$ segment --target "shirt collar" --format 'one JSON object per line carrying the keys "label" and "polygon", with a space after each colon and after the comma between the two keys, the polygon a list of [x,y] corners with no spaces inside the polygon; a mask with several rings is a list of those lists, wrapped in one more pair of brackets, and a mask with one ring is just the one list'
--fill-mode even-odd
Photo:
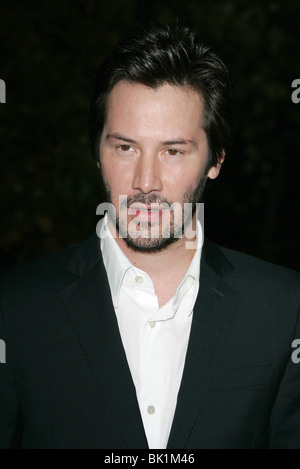
{"label": "shirt collar", "polygon": [[106,269],[107,274],[112,296],[112,299],[115,309],[118,305],[119,293],[125,273],[133,266],[125,255],[113,237],[107,225],[107,213],[100,223],[102,223],[100,229],[100,245],[102,253],[104,265]]}
{"label": "shirt collar", "polygon": [[[125,274],[133,265],[125,255],[113,237],[107,225],[107,213],[100,222],[100,245],[104,264],[107,274],[112,296],[112,300],[115,308],[118,307],[119,294]],[[176,312],[189,284],[186,280],[190,278],[196,281],[199,287],[200,267],[201,251],[203,243],[203,234],[200,222],[201,221],[197,220],[196,230],[197,242],[197,248],[188,270],[179,286],[178,286],[173,305],[173,311]]]}
{"label": "shirt collar", "polygon": [[178,287],[176,293],[172,306],[173,314],[175,315],[179,307],[182,300],[189,289],[194,285],[193,294],[193,301],[190,303],[191,307],[190,311],[186,311],[188,317],[192,313],[195,300],[198,293],[199,288],[200,270],[200,266],[201,254],[203,242],[203,233],[200,222],[201,221],[197,220],[196,230],[197,244],[196,251],[194,255],[188,270],[185,275]]}

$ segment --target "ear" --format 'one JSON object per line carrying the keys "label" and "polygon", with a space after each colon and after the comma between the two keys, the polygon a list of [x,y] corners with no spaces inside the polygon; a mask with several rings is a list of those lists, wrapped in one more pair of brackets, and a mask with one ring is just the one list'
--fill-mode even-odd
{"label": "ear", "polygon": [[96,164],[98,169],[100,169],[100,163],[98,159]]}
{"label": "ear", "polygon": [[222,150],[221,155],[216,165],[211,167],[208,172],[207,174],[209,179],[214,179],[218,176],[222,165],[225,159],[225,152],[226,151]]}

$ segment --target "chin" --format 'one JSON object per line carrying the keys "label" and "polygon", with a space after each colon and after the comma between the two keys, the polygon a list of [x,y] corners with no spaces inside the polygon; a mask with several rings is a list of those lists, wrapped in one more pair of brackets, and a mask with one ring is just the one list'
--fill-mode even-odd
{"label": "chin", "polygon": [[136,252],[151,253],[155,253],[160,252],[164,250],[179,240],[173,237],[163,238],[162,237],[158,238],[141,238],[143,237],[134,238],[127,236],[124,240],[129,248]]}

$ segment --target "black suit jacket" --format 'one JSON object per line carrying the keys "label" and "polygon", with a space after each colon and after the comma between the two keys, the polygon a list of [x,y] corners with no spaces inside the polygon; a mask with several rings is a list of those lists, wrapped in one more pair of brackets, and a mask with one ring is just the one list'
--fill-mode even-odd
{"label": "black suit jacket", "polygon": [[[60,252],[5,271],[1,277],[1,303],[0,338],[6,342],[6,363],[0,364],[0,448],[85,448],[128,449],[148,448],[134,388],[120,336],[96,234],[83,243]],[[300,338],[298,314],[299,300],[299,277],[297,273],[215,245],[206,239],[202,254],[199,294],[194,308],[193,321],[183,377],[168,445],[170,449],[224,448],[300,448],[300,365],[291,361],[292,341]]]}

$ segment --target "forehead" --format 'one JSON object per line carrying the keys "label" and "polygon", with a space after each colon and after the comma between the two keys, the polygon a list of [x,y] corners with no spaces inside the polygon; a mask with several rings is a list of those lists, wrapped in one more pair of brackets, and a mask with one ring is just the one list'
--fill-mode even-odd
{"label": "forehead", "polygon": [[203,121],[203,102],[199,93],[192,89],[187,87],[164,84],[154,89],[142,84],[133,84],[126,81],[120,81],[113,88],[108,98],[107,104],[106,121],[105,125],[112,131],[123,131],[127,128],[131,130],[135,128],[148,133],[163,132],[181,129],[184,131],[192,132],[202,127]]}

